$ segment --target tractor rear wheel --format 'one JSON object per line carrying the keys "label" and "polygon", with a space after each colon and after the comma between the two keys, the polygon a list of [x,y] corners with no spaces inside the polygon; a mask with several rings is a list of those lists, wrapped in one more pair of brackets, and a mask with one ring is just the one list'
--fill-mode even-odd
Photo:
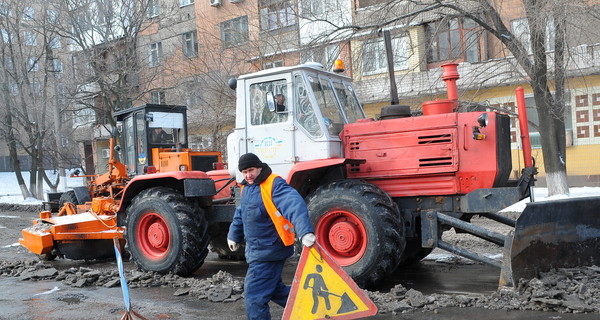
{"label": "tractor rear wheel", "polygon": [[59,208],[60,208],[67,202],[71,203],[75,206],[79,204],[79,203],[75,194],[75,191],[71,190],[65,192],[60,196],[59,201]]}
{"label": "tractor rear wheel", "polygon": [[345,270],[355,281],[360,287],[367,287],[377,282],[395,270],[405,246],[404,230],[401,216],[396,205],[388,195],[375,185],[358,180],[340,180],[321,187],[314,192],[308,199],[308,208],[311,221],[315,227],[317,241]]}
{"label": "tractor rear wheel", "polygon": [[208,227],[203,210],[174,189],[163,187],[154,187],[140,192],[132,201],[127,210],[125,237],[127,241],[126,247],[135,263],[143,270],[161,273],[172,273],[184,276],[191,274],[202,265],[207,254],[210,237],[208,233]]}

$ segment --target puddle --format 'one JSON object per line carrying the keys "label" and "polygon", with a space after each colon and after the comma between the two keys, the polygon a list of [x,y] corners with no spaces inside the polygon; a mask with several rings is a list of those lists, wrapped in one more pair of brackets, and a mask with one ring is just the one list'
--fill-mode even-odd
{"label": "puddle", "polygon": [[85,295],[78,293],[74,294],[66,294],[59,297],[57,297],[57,300],[64,302],[65,302],[70,305],[75,304],[77,304],[87,299]]}

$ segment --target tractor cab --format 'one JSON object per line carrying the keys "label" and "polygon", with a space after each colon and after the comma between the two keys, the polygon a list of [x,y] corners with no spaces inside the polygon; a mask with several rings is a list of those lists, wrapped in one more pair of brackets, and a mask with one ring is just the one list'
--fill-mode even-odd
{"label": "tractor cab", "polygon": [[235,131],[228,138],[228,161],[231,174],[241,180],[241,176],[235,169],[240,155],[249,152],[255,153],[272,167],[274,171],[285,178],[295,163],[311,160],[337,158],[342,157],[341,141],[339,136],[345,125],[366,117],[353,89],[350,78],[324,70],[320,64],[308,63],[299,66],[274,68],[242,76],[235,81],[230,82],[230,87],[237,89],[236,122]]}
{"label": "tractor cab", "polygon": [[133,176],[146,173],[148,167],[153,165],[160,151],[180,151],[188,146],[187,135],[187,127],[186,106],[145,104],[140,106],[116,112],[114,116],[122,138],[121,143],[121,160],[127,168],[128,175]]}

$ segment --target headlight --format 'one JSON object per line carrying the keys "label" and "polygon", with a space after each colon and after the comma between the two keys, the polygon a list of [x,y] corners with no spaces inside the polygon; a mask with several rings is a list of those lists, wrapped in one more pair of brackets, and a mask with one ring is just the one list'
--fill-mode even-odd
{"label": "headlight", "polygon": [[187,171],[187,166],[185,164],[181,164],[180,166],[179,164],[179,171]]}
{"label": "headlight", "polygon": [[489,119],[488,118],[488,114],[486,113],[482,113],[477,119],[478,124],[479,122],[480,127],[486,127],[488,124]]}

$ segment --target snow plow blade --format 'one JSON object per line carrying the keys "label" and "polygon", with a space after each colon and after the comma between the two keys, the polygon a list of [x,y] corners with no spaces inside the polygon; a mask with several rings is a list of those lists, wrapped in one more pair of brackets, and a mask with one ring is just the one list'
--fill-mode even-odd
{"label": "snow plow blade", "polygon": [[595,265],[600,265],[600,197],[585,197],[529,203],[517,220],[513,237],[508,236],[505,245],[504,259],[501,273],[500,286],[517,286],[519,279],[531,279],[537,277],[540,272],[546,272],[554,268],[565,268]]}

